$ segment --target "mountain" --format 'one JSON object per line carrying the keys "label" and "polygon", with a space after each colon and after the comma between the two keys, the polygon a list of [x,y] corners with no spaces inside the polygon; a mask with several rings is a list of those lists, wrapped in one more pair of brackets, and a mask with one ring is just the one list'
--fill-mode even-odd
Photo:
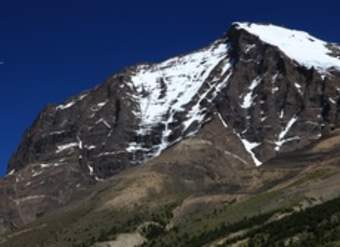
{"label": "mountain", "polygon": [[[266,213],[273,217],[283,208],[311,207],[340,196],[336,181],[338,177],[337,156],[340,143],[339,133],[340,115],[340,47],[334,43],[327,43],[304,32],[267,24],[234,23],[224,36],[203,49],[156,64],[142,64],[130,67],[110,77],[98,87],[71,98],[59,105],[47,105],[24,135],[21,143],[9,163],[6,176],[0,182],[0,230],[4,235],[0,246],[68,246],[91,246],[105,236],[131,232],[135,227],[157,228],[165,222],[169,231],[163,236],[171,246],[178,246],[172,238],[175,230],[192,229],[197,239],[188,241],[195,246],[204,246],[198,239],[202,231],[191,226],[197,220],[202,223],[205,214],[214,220],[207,220],[206,233],[224,218],[231,224]],[[109,214],[112,220],[121,224],[110,225]],[[34,236],[34,244],[24,240]],[[261,228],[267,222],[260,217]],[[233,210],[242,210],[233,217]],[[45,231],[44,238],[36,232]],[[71,219],[79,224],[73,226]],[[204,227],[200,222],[196,227]]]}

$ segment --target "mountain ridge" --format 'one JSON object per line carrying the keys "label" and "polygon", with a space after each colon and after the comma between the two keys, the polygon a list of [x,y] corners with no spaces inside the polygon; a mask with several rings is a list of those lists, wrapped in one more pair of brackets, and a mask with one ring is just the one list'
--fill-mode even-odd
{"label": "mountain ridge", "polygon": [[[112,76],[98,87],[71,98],[59,105],[50,105],[41,113],[26,134],[16,153],[10,162],[7,175],[0,183],[1,198],[4,206],[0,208],[0,215],[5,229],[29,224],[40,216],[53,211],[68,204],[79,190],[90,188],[96,184],[143,164],[153,163],[167,151],[186,141],[206,131],[216,139],[219,133],[228,139],[219,141],[219,151],[212,151],[217,158],[223,149],[225,169],[234,173],[236,178],[227,176],[231,185],[241,187],[241,171],[264,165],[279,156],[305,148],[333,132],[340,124],[340,71],[329,66],[329,61],[339,64],[328,53],[323,55],[327,62],[324,67],[309,67],[287,55],[286,50],[263,41],[259,35],[254,34],[252,29],[274,28],[270,25],[265,26],[258,24],[234,23],[226,35],[201,50],[153,64],[131,66]],[[326,47],[327,43],[314,38],[312,42],[303,32],[304,41]],[[287,30],[289,38],[292,31],[299,39],[300,32]],[[213,168],[223,173],[218,164]],[[309,56],[307,65],[314,62]],[[222,126],[217,127],[215,121],[219,121]],[[209,144],[193,143],[199,146]],[[339,48],[333,47],[336,54]]]}
{"label": "mountain ridge", "polygon": [[[231,29],[235,28],[235,29],[237,28],[241,30],[245,30],[244,26],[246,25],[250,25],[251,27],[251,24],[247,23],[242,23],[243,27],[244,28],[240,27],[241,23],[234,23]],[[144,65],[137,65],[135,66],[127,68],[129,69],[122,70],[124,71],[129,70],[133,68],[138,68],[140,66],[144,67],[142,66]],[[66,106],[60,105],[62,106],[57,106],[57,108],[62,108]],[[152,66],[157,66],[157,64],[151,64],[153,65],[149,65]],[[184,56],[177,57],[178,58],[185,57],[185,55],[182,55]],[[195,51],[197,52],[201,51],[199,50]],[[69,105],[70,108],[73,105]],[[74,104],[72,103],[68,102],[70,103],[68,104]],[[163,61],[165,62],[168,60]],[[173,59],[176,59],[176,56],[175,58]],[[162,64],[162,63],[163,62],[159,63]],[[268,26],[270,26],[269,24]],[[9,170],[8,172],[10,172]],[[195,55],[195,52],[194,53]]]}

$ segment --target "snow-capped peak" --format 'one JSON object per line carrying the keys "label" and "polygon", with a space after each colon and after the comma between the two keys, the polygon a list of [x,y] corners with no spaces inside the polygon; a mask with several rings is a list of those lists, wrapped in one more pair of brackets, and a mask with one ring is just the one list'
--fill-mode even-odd
{"label": "snow-capped peak", "polygon": [[332,51],[328,48],[328,43],[312,36],[305,32],[301,31],[288,29],[283,27],[277,26],[270,24],[264,24],[242,23],[237,22],[233,25],[238,29],[242,29],[259,37],[264,42],[277,47],[289,57],[305,67],[310,68],[314,67],[321,72],[325,72],[329,69],[333,67],[340,70],[340,58],[331,55]]}

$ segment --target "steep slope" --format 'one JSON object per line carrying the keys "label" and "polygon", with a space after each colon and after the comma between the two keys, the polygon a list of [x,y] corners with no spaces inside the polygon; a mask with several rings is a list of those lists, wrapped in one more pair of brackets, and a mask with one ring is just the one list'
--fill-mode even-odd
{"label": "steep slope", "polygon": [[[237,59],[228,86],[225,91],[226,95],[219,105],[219,110],[226,122],[242,139],[246,147],[253,157],[255,163],[259,165],[280,153],[299,149],[317,139],[339,124],[338,112],[339,92],[339,81],[338,58],[329,56],[329,60],[334,63],[325,63],[321,69],[318,62],[312,63],[313,58],[316,62],[319,56],[307,57],[305,61],[294,55],[286,52],[286,48],[304,46],[313,38],[317,43],[317,39],[303,33],[269,25],[245,24],[236,24],[229,33],[231,43],[235,44],[234,55]],[[326,43],[322,43],[324,49],[319,52],[327,52]],[[272,41],[277,36],[277,42]],[[308,68],[304,65],[309,62]],[[313,51],[316,55],[318,52],[314,50]]]}
{"label": "steep slope", "polygon": [[12,173],[32,163],[48,163],[53,159],[61,159],[69,154],[79,160],[93,177],[105,178],[113,175],[129,164],[139,164],[149,158],[159,155],[161,151],[186,136],[195,133],[206,120],[206,115],[213,104],[206,101],[213,101],[221,89],[225,87],[230,71],[231,66],[228,56],[228,45],[225,40],[219,40],[207,48],[185,56],[174,58],[159,64],[135,66],[112,77],[103,85],[94,90],[71,99],[63,104],[56,106],[49,106],[40,116],[25,136],[23,141],[10,163],[8,171]]}
{"label": "steep slope", "polygon": [[137,138],[136,142],[131,143],[127,150],[128,152],[141,153],[142,157],[136,161],[141,162],[146,159],[158,156],[161,152],[174,143],[179,141],[185,137],[196,133],[204,123],[212,105],[209,101],[214,101],[218,93],[226,87],[231,71],[231,66],[228,55],[228,44],[222,40],[216,42],[208,48],[183,57],[179,57],[151,66],[140,65],[131,78],[132,86],[136,92],[134,96],[139,107],[136,113],[139,123],[136,133]]}
{"label": "steep slope", "polygon": [[[220,160],[222,167],[216,164],[214,176],[229,170],[228,183],[238,187],[244,183],[242,172],[249,169],[252,177],[254,167],[264,164],[274,158],[306,147],[332,132],[339,125],[340,93],[340,50],[338,46],[320,40],[306,33],[266,24],[234,23],[225,36],[203,49],[190,54],[173,58],[158,64],[144,64],[131,67],[109,78],[103,85],[68,100],[60,105],[49,105],[39,116],[24,136],[23,140],[10,162],[7,175],[0,183],[0,222],[4,230],[17,228],[33,221],[37,218],[69,203],[74,198],[83,197],[81,191],[137,165],[142,165],[162,157],[164,151],[192,136],[199,135],[207,125],[213,136],[220,135],[225,139],[220,149],[226,157]],[[218,128],[211,122],[219,120],[224,128]]]}

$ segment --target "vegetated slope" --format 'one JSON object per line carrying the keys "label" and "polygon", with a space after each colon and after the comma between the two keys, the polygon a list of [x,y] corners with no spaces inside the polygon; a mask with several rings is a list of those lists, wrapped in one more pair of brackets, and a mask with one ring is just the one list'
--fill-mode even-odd
{"label": "vegetated slope", "polygon": [[[139,234],[145,238],[144,246],[203,246],[226,240],[234,241],[257,229],[291,214],[340,196],[338,185],[340,171],[338,153],[340,146],[340,139],[337,132],[306,149],[271,161],[259,168],[238,164],[227,170],[225,164],[234,163],[229,155],[223,149],[226,139],[224,135],[226,130],[217,115],[210,123],[203,128],[201,133],[182,142],[164,152],[160,157],[150,161],[147,165],[130,169],[83,192],[86,196],[76,200],[69,205],[43,217],[11,234],[3,235],[1,246],[59,246],[91,246],[96,243],[113,242],[126,234]],[[246,229],[245,235],[235,235],[233,239],[228,239],[231,233],[238,234]],[[332,140],[333,144],[330,148],[325,145]],[[221,133],[217,134],[212,129],[219,129]]]}

